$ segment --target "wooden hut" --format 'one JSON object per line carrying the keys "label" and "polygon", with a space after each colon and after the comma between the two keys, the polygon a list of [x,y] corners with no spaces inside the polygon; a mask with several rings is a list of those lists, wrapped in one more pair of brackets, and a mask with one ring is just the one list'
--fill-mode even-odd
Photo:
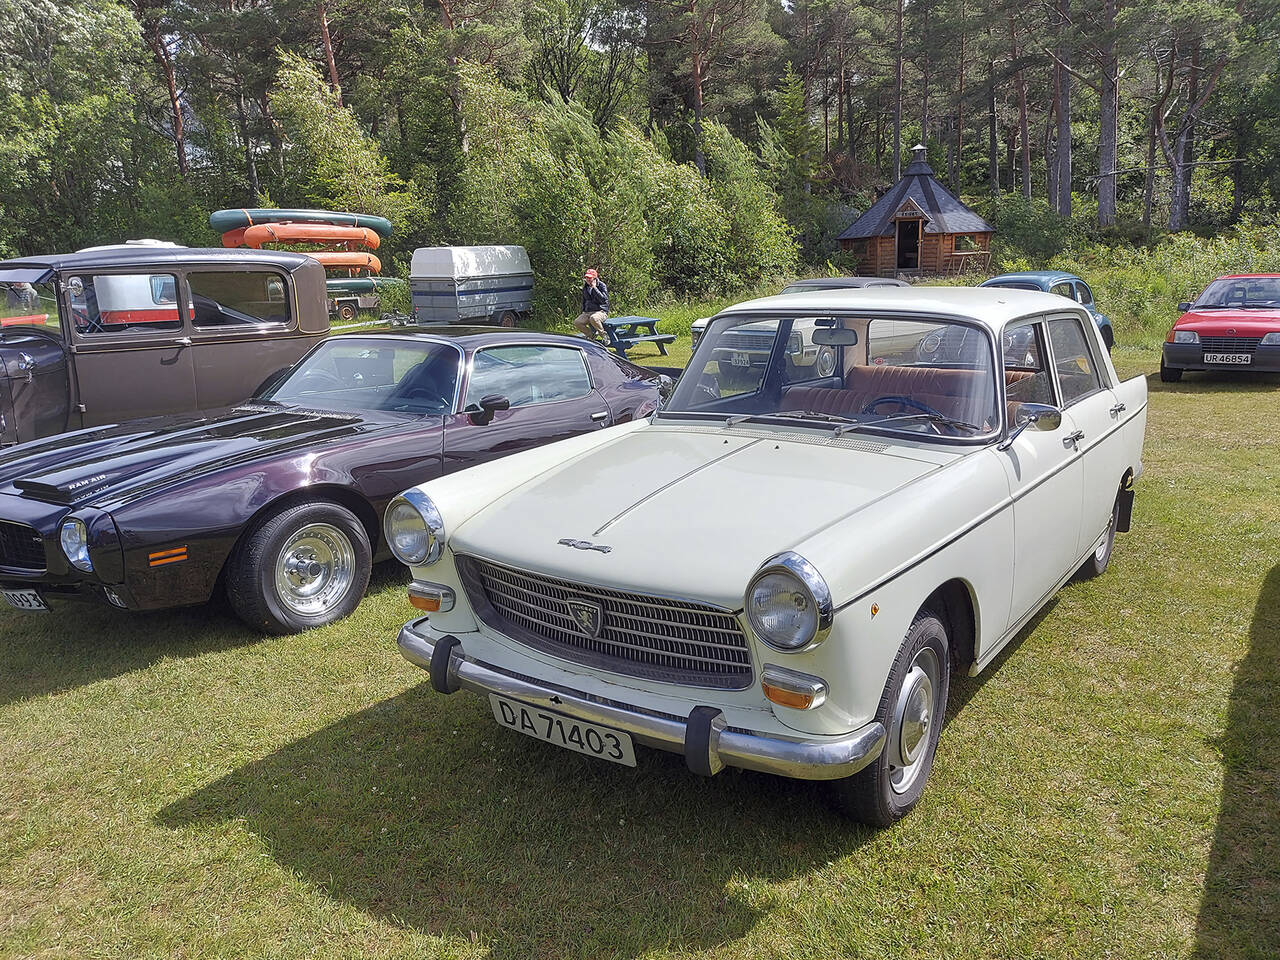
{"label": "wooden hut", "polygon": [[960,272],[968,268],[987,269],[990,261],[990,242],[994,228],[941,184],[925,159],[926,148],[918,144],[913,150],[913,158],[900,181],[877,201],[838,237],[842,251],[852,251],[858,259],[858,274],[891,277],[901,274],[942,274]]}

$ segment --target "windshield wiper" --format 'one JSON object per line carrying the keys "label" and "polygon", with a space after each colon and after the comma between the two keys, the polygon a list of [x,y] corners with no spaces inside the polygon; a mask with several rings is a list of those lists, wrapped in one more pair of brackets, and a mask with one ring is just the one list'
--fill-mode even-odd
{"label": "windshield wiper", "polygon": [[733,427],[745,422],[780,418],[813,420],[857,426],[861,425],[861,421],[848,417],[816,411],[796,410],[790,410],[769,413],[745,414],[736,415],[726,418],[725,427]]}
{"label": "windshield wiper", "polygon": [[941,414],[920,412],[895,416],[868,422],[867,426],[879,426],[890,423],[899,423],[917,420],[923,420],[957,429],[967,430],[971,432],[977,432],[981,430],[981,426],[951,418]]}

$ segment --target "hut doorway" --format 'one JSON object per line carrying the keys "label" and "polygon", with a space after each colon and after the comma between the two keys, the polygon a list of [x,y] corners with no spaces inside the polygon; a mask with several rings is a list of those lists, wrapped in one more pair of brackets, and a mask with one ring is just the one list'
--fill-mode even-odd
{"label": "hut doorway", "polygon": [[896,240],[896,265],[898,270],[915,270],[919,268],[920,237],[922,220],[916,219],[903,219],[897,221]]}

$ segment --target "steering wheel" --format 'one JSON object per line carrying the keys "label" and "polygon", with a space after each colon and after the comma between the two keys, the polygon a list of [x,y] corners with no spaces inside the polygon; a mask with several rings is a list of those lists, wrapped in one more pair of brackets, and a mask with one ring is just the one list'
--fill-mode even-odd
{"label": "steering wheel", "polygon": [[337,390],[345,389],[348,385],[336,374],[330,371],[318,368],[307,371],[302,377],[299,386],[305,389],[310,389],[314,391]]}
{"label": "steering wheel", "polygon": [[899,395],[884,395],[873,400],[864,406],[861,413],[866,414],[872,414],[876,412],[874,408],[883,403],[892,402],[898,404],[899,408],[898,412],[904,412],[910,409],[914,409],[922,413],[945,418],[943,414],[924,403],[907,396]]}

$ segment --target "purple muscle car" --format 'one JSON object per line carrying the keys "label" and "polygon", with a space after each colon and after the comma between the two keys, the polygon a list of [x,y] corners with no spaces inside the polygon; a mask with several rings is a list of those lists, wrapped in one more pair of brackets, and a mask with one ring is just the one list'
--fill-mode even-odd
{"label": "purple muscle car", "polygon": [[78,597],[137,611],[203,603],[222,587],[238,615],[253,627],[283,634],[328,623],[350,614],[365,593],[372,562],[389,555],[381,533],[383,510],[396,493],[428,479],[532,447],[651,414],[657,408],[667,378],[629,363],[582,339],[507,330],[450,327],[447,334],[393,331],[334,337],[323,341],[283,376],[244,404],[211,413],[141,419],[17,445],[0,455],[0,595],[18,610],[47,610],[53,598]]}

